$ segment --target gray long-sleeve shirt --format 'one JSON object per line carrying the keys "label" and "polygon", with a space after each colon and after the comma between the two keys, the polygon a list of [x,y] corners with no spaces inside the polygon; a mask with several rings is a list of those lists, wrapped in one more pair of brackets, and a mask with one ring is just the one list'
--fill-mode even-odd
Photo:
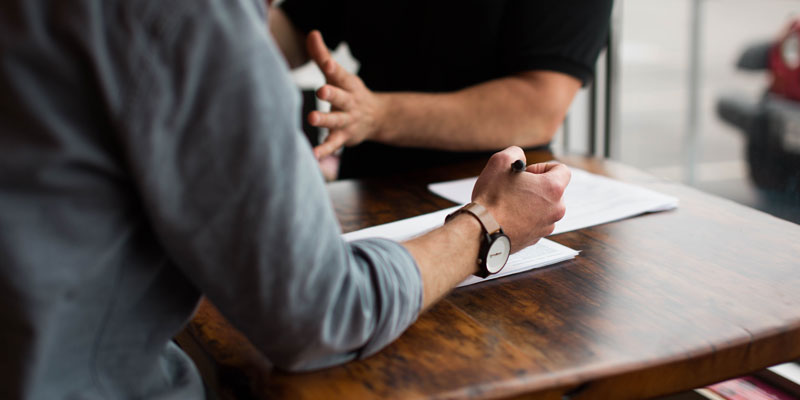
{"label": "gray long-sleeve shirt", "polygon": [[203,388],[192,362],[169,341],[187,320],[203,293],[279,367],[291,369],[319,368],[373,353],[396,338],[419,315],[423,286],[413,258],[400,244],[382,240],[344,243],[311,150],[299,132],[299,95],[290,83],[287,68],[268,33],[260,0],[60,0],[13,0],[0,2],[0,344],[0,398],[200,398]]}

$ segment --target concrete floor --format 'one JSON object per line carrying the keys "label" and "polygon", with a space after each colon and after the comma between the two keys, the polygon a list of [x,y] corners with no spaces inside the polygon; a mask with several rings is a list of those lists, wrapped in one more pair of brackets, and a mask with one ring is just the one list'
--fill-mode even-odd
{"label": "concrete floor", "polygon": [[721,94],[733,92],[756,99],[762,94],[769,81],[767,74],[739,71],[735,69],[736,60],[744,47],[754,42],[775,37],[784,29],[791,18],[800,14],[800,3],[793,0],[703,0],[701,54],[700,125],[693,184],[687,180],[687,148],[688,82],[691,10],[692,0],[622,0],[622,25],[619,160],[664,177],[689,183],[698,188],[771,213],[800,224],[800,197],[798,193],[778,195],[760,191],[750,182],[744,157],[745,139],[741,133],[724,123],[716,116],[715,101]]}

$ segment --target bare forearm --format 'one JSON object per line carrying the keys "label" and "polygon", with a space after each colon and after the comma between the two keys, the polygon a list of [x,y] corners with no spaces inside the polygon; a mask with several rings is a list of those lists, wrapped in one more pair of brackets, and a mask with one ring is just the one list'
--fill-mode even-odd
{"label": "bare forearm", "polygon": [[518,75],[495,80],[455,92],[439,94],[409,93],[378,93],[386,111],[374,140],[393,145],[435,148],[456,151],[491,150],[512,145],[525,147],[545,144],[552,139],[580,85],[574,78],[551,72],[534,72],[535,76]]}
{"label": "bare forearm", "polygon": [[268,23],[270,31],[277,44],[292,69],[298,67],[309,61],[310,59],[305,46],[305,34],[296,29],[292,23],[281,9],[278,6],[270,8],[268,15]]}
{"label": "bare forearm", "polygon": [[318,159],[331,154],[344,145],[353,146],[367,139],[396,146],[417,147],[456,151],[495,150],[513,145],[527,147],[545,144],[549,142],[563,119],[581,83],[578,79],[562,73],[536,70],[496,79],[451,93],[430,94],[420,93],[376,93],[371,91],[360,78],[346,71],[332,59],[320,33],[313,30],[307,37],[308,53],[325,75],[327,83],[317,91],[317,97],[331,103],[332,111],[328,113],[315,111],[308,115],[310,125],[329,129],[330,135],[314,150]]}
{"label": "bare forearm", "polygon": [[471,274],[477,271],[476,263],[480,241],[481,227],[476,219],[468,215],[460,215],[441,227],[423,236],[403,243],[418,263],[423,283],[423,310],[428,308]]}

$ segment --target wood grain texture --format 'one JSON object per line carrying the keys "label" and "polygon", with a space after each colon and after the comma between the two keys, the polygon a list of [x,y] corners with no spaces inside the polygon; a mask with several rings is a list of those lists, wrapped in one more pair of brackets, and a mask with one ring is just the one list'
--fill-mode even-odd
{"label": "wood grain texture", "polygon": [[[653,397],[714,382],[800,357],[800,226],[770,216],[677,184],[663,181],[619,164],[577,157],[563,160],[569,164],[679,197],[681,204],[677,210],[649,215],[553,236],[554,241],[582,251],[577,258],[560,264],[456,290],[426,313],[394,343],[371,358],[312,373],[288,374],[273,370],[264,358],[206,302],[182,335],[194,339],[205,354],[216,363],[215,378],[223,394],[234,397],[308,399],[327,398],[536,398],[617,399]],[[477,175],[484,164],[480,161],[382,180],[344,181],[329,184],[329,192],[344,232],[437,210],[454,204],[428,193],[426,183]],[[551,158],[548,153],[528,153],[529,162]]]}

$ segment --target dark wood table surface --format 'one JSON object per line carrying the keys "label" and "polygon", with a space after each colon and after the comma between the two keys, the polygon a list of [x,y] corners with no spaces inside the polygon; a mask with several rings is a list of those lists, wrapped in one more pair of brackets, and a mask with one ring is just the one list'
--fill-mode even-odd
{"label": "dark wood table surface", "polygon": [[[577,258],[559,264],[455,290],[423,315],[395,343],[368,359],[312,373],[290,374],[272,369],[268,361],[206,301],[177,341],[195,358],[210,386],[223,398],[350,399],[476,398],[607,399],[646,398],[709,384],[800,357],[800,226],[678,184],[657,179],[621,164],[581,157],[561,158],[567,164],[676,196],[681,200],[678,210],[656,213],[554,236],[550,239],[582,252]],[[428,192],[427,183],[478,175],[484,160],[381,180],[341,181],[327,185],[344,232],[442,209],[453,204]],[[528,162],[552,158],[547,152],[528,152]]]}

